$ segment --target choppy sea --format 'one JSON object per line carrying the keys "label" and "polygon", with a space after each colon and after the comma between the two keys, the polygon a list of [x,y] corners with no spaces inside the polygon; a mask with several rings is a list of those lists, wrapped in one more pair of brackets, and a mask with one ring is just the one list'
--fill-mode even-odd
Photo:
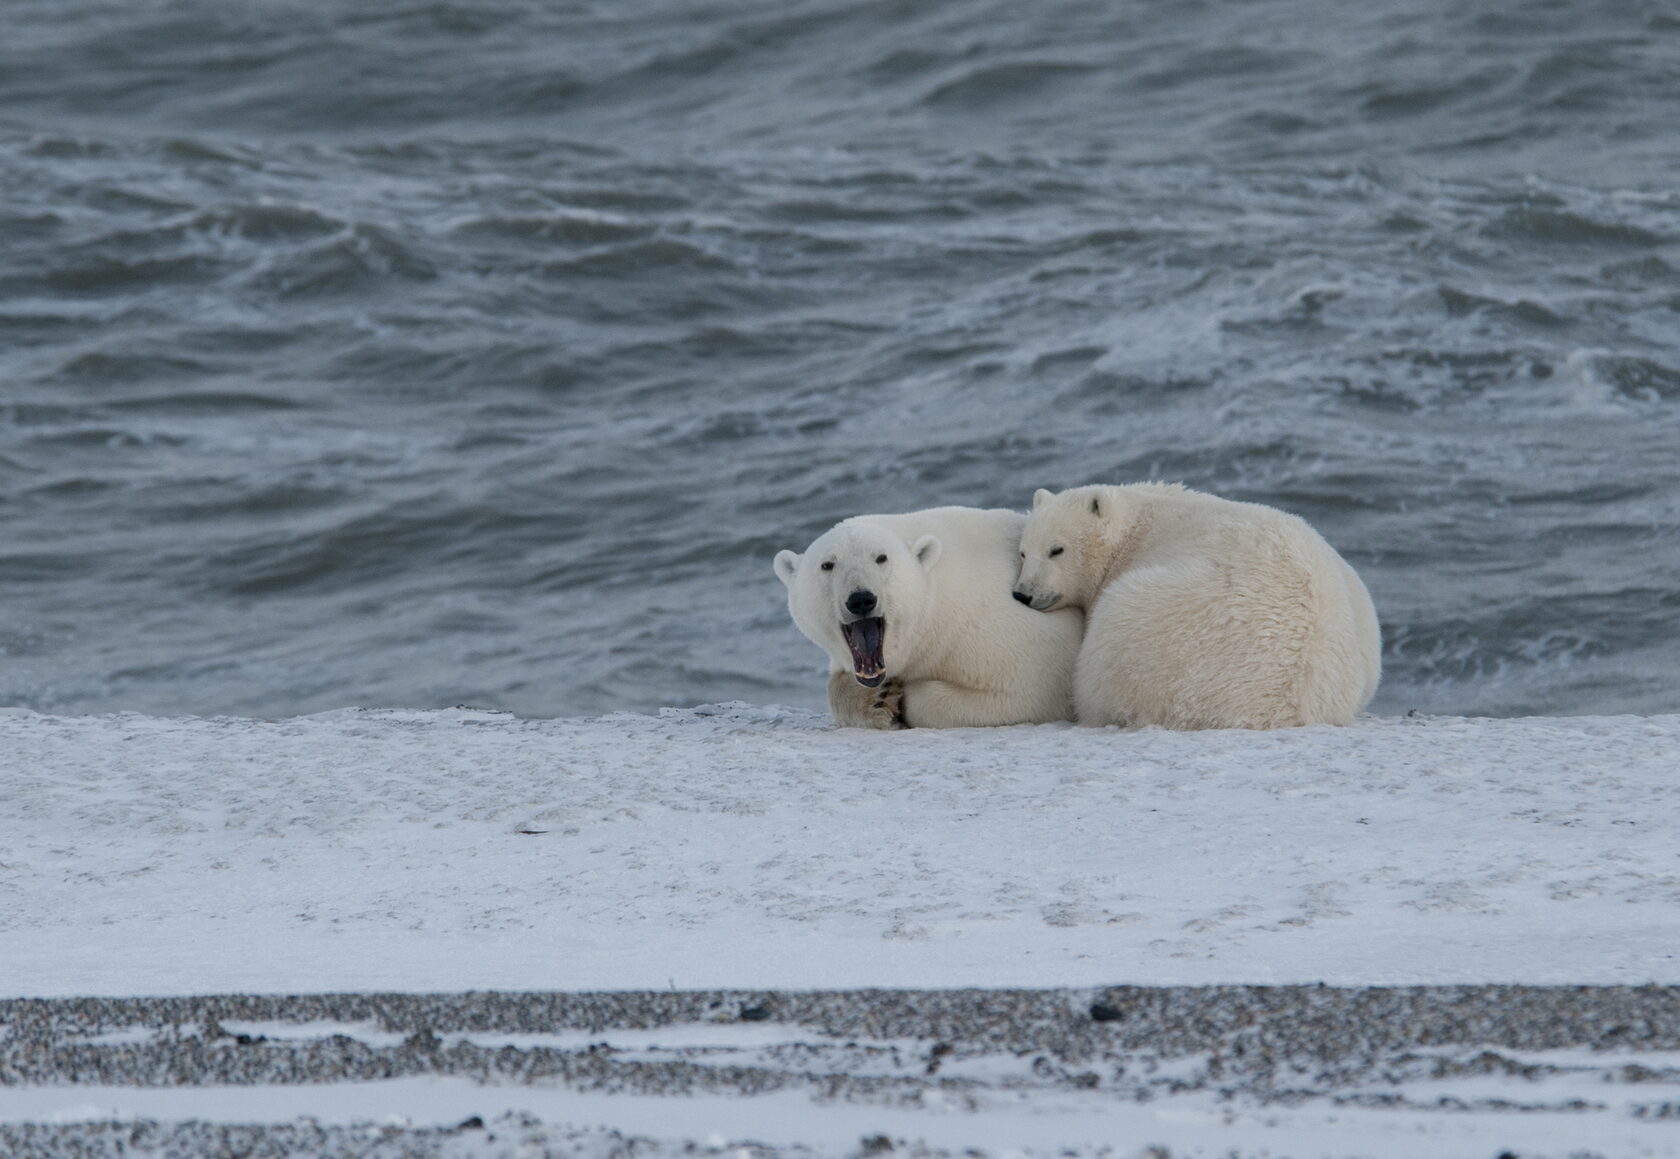
{"label": "choppy sea", "polygon": [[954,503],[1025,506],[1034,487],[1163,478],[1301,513],[1361,571],[1384,619],[1386,679],[1375,710],[1505,715],[1675,711],[1680,701],[1680,13],[1658,0],[1003,2],[960,0],[275,1],[11,0],[0,17],[0,702],[54,711],[288,715],[347,705],[477,706],[562,716],[730,699],[821,705],[820,654],[793,629],[769,559],[850,514]]}

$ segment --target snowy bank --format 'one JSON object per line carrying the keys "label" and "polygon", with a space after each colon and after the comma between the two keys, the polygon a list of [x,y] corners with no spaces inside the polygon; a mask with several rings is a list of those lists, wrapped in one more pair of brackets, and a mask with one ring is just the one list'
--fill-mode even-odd
{"label": "snowy bank", "polygon": [[1680,718],[1369,719],[1350,728],[1184,734],[1048,727],[885,733],[832,730],[817,713],[737,704],[583,720],[527,720],[486,712],[345,711],[283,721],[0,713],[0,997],[374,991],[835,988],[1321,982],[1351,985],[1488,982],[1633,984],[1680,981]]}

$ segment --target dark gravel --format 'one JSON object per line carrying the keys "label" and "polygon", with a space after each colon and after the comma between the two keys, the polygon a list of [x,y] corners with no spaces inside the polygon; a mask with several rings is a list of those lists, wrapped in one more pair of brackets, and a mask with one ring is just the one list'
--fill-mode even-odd
{"label": "dark gravel", "polygon": [[[1595,1079],[1641,1092],[1632,1112],[1640,1118],[1680,1117],[1680,1075],[1654,1053],[1680,1050],[1680,986],[1636,987],[1119,987],[1097,990],[1029,990],[231,995],[182,998],[98,998],[0,1001],[0,1085],[318,1084],[432,1074],[624,1094],[753,1094],[800,1089],[819,1099],[914,1107],[926,1092],[1085,1092],[1133,1102],[1195,1090],[1249,1103],[1370,1102],[1373,1084],[1393,1087],[1380,1105],[1405,1107],[1407,1079],[1500,1074],[1534,1077],[1559,1068],[1513,1055],[1542,1050],[1614,1051]],[[740,1146],[561,1127],[512,1116],[439,1128],[299,1122],[243,1125],[149,1122],[0,1125],[0,1154],[59,1157],[227,1154],[250,1156],[656,1155],[738,1153]],[[626,1051],[604,1040],[616,1031],[744,1023],[790,1027],[785,1045]],[[403,1037],[387,1046],[332,1032],[277,1039],[226,1028],[249,1023],[349,1023]],[[601,1033],[603,1042],[527,1046],[478,1044],[460,1035],[558,1033]],[[859,1140],[857,1153],[937,1154],[885,1138]],[[1014,1061],[989,1079],[962,1073],[961,1063],[983,1056]],[[749,1153],[801,1155],[827,1152],[748,1147]],[[89,1042],[115,1031],[127,1031],[123,1042]],[[1654,1055],[1650,1067],[1626,1062],[1644,1051]],[[1560,1110],[1541,1101],[1514,1110]]]}

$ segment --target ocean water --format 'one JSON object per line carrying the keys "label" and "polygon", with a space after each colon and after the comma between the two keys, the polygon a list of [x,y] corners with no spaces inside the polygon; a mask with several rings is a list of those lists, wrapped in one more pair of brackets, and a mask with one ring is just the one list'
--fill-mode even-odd
{"label": "ocean water", "polygon": [[481,705],[546,717],[730,699],[821,705],[820,654],[793,629],[769,559],[850,514],[954,503],[1025,506],[1037,487],[1162,478],[1303,514],[1362,572],[1384,619],[1386,678],[1375,709],[1498,715],[1675,711],[1680,692],[1680,16],[1656,0],[1072,2],[777,0],[414,3],[409,0],[14,0],[0,20],[0,702],[53,711],[287,715],[350,705]]}

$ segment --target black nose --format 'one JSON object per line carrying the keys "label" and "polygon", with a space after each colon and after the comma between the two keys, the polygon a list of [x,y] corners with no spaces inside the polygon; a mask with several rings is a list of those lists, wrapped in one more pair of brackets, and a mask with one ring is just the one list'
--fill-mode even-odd
{"label": "black nose", "polygon": [[1023,604],[1030,605],[1032,601],[1032,597],[1025,593],[1017,590],[1012,592],[1013,598]]}
{"label": "black nose", "polygon": [[877,600],[874,593],[866,589],[858,589],[849,594],[845,602],[846,609],[854,616],[866,616],[875,608]]}

